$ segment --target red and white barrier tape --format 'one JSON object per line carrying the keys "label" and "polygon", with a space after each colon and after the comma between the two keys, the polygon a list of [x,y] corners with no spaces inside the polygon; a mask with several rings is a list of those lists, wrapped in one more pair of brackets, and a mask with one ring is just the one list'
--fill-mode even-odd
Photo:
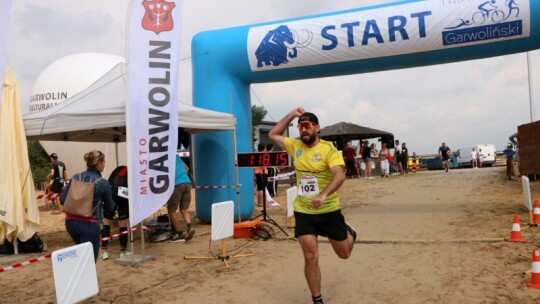
{"label": "red and white barrier tape", "polygon": [[291,178],[289,177],[295,174],[294,170],[293,172],[286,173],[280,174],[277,175],[272,177],[268,177],[268,181],[285,180]]}
{"label": "red and white barrier tape", "polygon": [[2,268],[0,268],[0,273],[11,270],[19,268],[25,266],[41,261],[48,259],[50,259],[52,255],[50,252],[49,254],[36,258],[34,258],[24,262],[13,264],[13,265]]}
{"label": "red and white barrier tape", "polygon": [[228,188],[232,188],[241,187],[241,185],[237,185],[239,186],[192,186],[193,189],[217,189]]}
{"label": "red and white barrier tape", "polygon": [[48,199],[59,197],[62,194],[60,193],[51,193],[46,195],[44,194],[38,195],[37,198],[38,200],[41,199],[45,198]]}
{"label": "red and white barrier tape", "polygon": [[[236,188],[237,186],[192,186],[192,188],[197,189],[213,189],[232,188]],[[38,195],[37,197],[38,201],[40,199],[45,199],[43,198],[49,199],[58,197],[62,194],[60,193],[51,193],[46,195],[44,194]],[[241,185],[237,185],[239,186],[237,187],[241,187]]]}
{"label": "red and white barrier tape", "polygon": [[[128,234],[126,233],[132,232],[138,229],[136,227],[132,229],[129,229],[120,233],[111,235],[107,237],[101,238],[99,242],[104,241],[110,240],[123,234]],[[147,227],[143,226],[142,229],[145,230],[151,230]]]}
{"label": "red and white barrier tape", "polygon": [[[50,253],[43,256],[36,258],[34,258],[24,262],[14,264],[6,267],[0,268],[0,273],[11,270],[15,269],[32,264],[37,262],[47,260],[45,259],[50,259],[52,255],[52,253]],[[126,234],[133,231],[137,230],[137,227],[130,229],[126,231],[103,238],[99,241],[109,240],[122,234]],[[147,230],[151,230],[147,227],[143,226],[142,229]]]}

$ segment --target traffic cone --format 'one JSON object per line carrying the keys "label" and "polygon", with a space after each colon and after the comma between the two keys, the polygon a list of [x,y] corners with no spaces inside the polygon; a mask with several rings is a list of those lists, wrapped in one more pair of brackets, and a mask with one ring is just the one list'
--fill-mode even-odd
{"label": "traffic cone", "polygon": [[509,239],[506,241],[513,242],[526,242],[526,240],[522,238],[521,229],[519,219],[519,215],[515,214],[514,217],[511,234]]}
{"label": "traffic cone", "polygon": [[533,223],[538,224],[540,224],[540,205],[538,201],[539,200],[535,200],[534,202],[533,213]]}
{"label": "traffic cone", "polygon": [[531,282],[526,285],[530,288],[533,288],[540,289],[540,249],[533,249],[532,256],[532,265],[531,278]]}

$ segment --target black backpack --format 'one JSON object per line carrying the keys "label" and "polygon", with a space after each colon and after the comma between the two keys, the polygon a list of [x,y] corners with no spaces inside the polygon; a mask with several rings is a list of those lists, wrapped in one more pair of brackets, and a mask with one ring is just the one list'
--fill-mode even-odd
{"label": "black backpack", "polygon": [[43,252],[43,246],[44,248],[43,242],[40,238],[36,232],[31,238],[24,242],[20,241],[18,243],[19,253],[38,253]]}
{"label": "black backpack", "polygon": [[[31,238],[24,242],[18,240],[18,247],[19,253],[38,253],[43,252],[44,247],[43,242],[40,238],[36,232]],[[8,240],[4,240],[4,243],[0,245],[0,254],[14,254],[14,247],[13,243],[9,242]]]}

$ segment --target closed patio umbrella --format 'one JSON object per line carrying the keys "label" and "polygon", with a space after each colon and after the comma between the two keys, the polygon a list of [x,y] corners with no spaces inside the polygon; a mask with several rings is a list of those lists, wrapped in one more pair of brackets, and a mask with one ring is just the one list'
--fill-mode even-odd
{"label": "closed patio umbrella", "polygon": [[2,96],[0,103],[0,166],[3,172],[0,176],[0,244],[7,240],[12,241],[17,238],[24,242],[40,229],[40,223],[33,180],[30,168],[25,132],[20,107],[18,85],[14,72],[8,67],[5,73]]}

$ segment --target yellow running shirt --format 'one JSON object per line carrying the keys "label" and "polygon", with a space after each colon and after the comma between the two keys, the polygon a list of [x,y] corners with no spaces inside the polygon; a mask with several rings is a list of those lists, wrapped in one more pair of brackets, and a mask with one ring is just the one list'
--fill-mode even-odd
{"label": "yellow running shirt", "polygon": [[309,214],[319,214],[331,212],[340,209],[339,199],[336,192],[328,195],[326,200],[318,209],[312,208],[311,200],[316,197],[326,188],[333,178],[331,167],[338,166],[344,167],[344,161],[342,156],[333,145],[333,144],[324,140],[320,140],[316,146],[310,148],[300,140],[286,137],[284,141],[285,148],[287,152],[292,158],[295,164],[296,180],[298,190],[298,194],[293,203],[294,209],[297,212]]}

